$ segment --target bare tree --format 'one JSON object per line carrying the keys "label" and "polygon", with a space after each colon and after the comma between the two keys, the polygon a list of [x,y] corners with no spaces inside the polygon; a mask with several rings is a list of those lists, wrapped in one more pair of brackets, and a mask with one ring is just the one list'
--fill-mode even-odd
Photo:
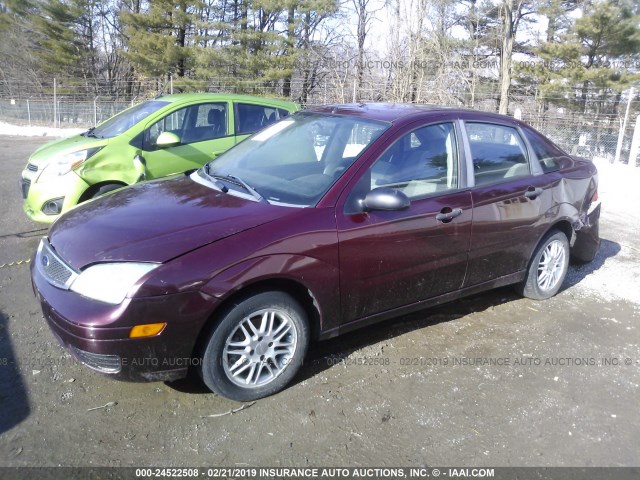
{"label": "bare tree", "polygon": [[508,111],[513,67],[513,51],[515,39],[520,24],[524,17],[534,13],[530,8],[529,0],[502,0],[500,7],[500,17],[502,26],[500,64],[500,90],[499,113],[507,115]]}
{"label": "bare tree", "polygon": [[376,12],[381,8],[374,10],[370,9],[371,0],[350,0],[355,12],[357,19],[356,44],[357,44],[356,69],[355,81],[356,89],[356,101],[359,98],[363,83],[365,66],[365,42],[371,26],[372,21],[375,17]]}

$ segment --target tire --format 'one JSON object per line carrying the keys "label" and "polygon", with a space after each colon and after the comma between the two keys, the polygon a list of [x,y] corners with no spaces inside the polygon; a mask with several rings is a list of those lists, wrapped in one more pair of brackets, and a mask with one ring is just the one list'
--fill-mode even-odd
{"label": "tire", "polygon": [[99,188],[88,198],[93,199],[94,199],[107,193],[120,188],[124,187],[124,185],[118,184],[106,184],[104,185],[103,185]]}
{"label": "tire", "polygon": [[[567,273],[570,253],[568,240],[565,234],[557,230],[550,230],[543,238],[535,250],[529,263],[525,280],[516,287],[519,293],[525,297],[536,300],[543,300],[553,297],[560,289]],[[546,264],[550,267],[545,268]]]}
{"label": "tire", "polygon": [[249,297],[234,305],[223,314],[219,322],[210,334],[202,355],[199,372],[204,383],[212,391],[227,398],[238,401],[251,401],[277,393],[289,384],[303,363],[309,341],[309,329],[306,312],[296,300],[284,292],[264,292]]}

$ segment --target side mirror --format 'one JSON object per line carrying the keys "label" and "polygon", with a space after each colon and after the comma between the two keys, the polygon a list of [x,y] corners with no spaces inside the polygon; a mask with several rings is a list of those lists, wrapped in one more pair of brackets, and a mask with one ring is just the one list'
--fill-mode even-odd
{"label": "side mirror", "polygon": [[387,187],[381,187],[373,190],[368,193],[367,194],[362,202],[365,211],[373,211],[377,210],[386,211],[394,211],[406,209],[410,206],[410,200],[406,195],[398,190]]}
{"label": "side mirror", "polygon": [[181,143],[180,137],[172,132],[164,131],[158,137],[156,141],[156,145],[160,147],[169,147],[177,145]]}

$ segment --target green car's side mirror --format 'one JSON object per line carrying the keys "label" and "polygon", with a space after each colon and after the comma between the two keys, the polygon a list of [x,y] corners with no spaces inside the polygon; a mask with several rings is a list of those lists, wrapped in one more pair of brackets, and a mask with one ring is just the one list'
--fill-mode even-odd
{"label": "green car's side mirror", "polygon": [[164,131],[158,137],[156,141],[156,145],[160,147],[169,147],[177,145],[181,143],[180,137],[172,132]]}

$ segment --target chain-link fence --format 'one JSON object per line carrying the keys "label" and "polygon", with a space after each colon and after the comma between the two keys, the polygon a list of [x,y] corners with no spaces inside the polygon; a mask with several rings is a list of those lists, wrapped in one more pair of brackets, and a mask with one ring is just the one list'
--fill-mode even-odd
{"label": "chain-link fence", "polygon": [[[187,84],[175,83],[170,79],[150,79],[125,86],[130,95],[112,95],[107,92],[92,93],[85,84],[72,79],[45,84],[31,95],[0,82],[0,121],[16,125],[35,125],[55,127],[90,127],[141,101],[161,94],[184,90],[207,92],[246,93],[275,97],[282,89],[282,84],[272,84],[224,79],[197,82],[191,81]],[[528,123],[549,137],[571,154],[592,158],[601,157],[613,163],[619,148],[619,161],[625,163],[629,162],[633,133],[637,122],[633,115],[626,124],[624,120],[625,110],[617,115],[585,115],[559,108],[547,108],[542,114],[539,102],[534,97],[520,94],[512,96],[510,113]],[[396,100],[395,96],[382,86],[366,82],[357,89],[353,79],[348,77],[327,76],[314,84],[312,89],[298,78],[291,83],[291,97],[299,99],[305,90],[306,106],[330,103],[385,101]],[[498,93],[487,88],[471,97],[467,94],[458,94],[453,89],[423,89],[418,102],[473,108],[486,111],[496,111],[498,103]],[[637,164],[637,158],[630,162]]]}
{"label": "chain-link fence", "polygon": [[31,125],[70,127],[87,127],[96,125],[134,104],[130,101],[101,101],[97,99],[93,101],[79,101],[62,97],[56,101],[44,99],[0,99],[0,121],[20,125]]}
{"label": "chain-link fence", "polygon": [[[595,121],[575,121],[571,122],[561,118],[551,118],[537,125],[531,121],[532,125],[568,152],[572,154],[589,158],[597,157],[607,159],[611,164],[615,159],[618,141],[621,129],[621,125],[609,119]],[[625,127],[620,158],[624,163],[629,157],[634,125]]]}

